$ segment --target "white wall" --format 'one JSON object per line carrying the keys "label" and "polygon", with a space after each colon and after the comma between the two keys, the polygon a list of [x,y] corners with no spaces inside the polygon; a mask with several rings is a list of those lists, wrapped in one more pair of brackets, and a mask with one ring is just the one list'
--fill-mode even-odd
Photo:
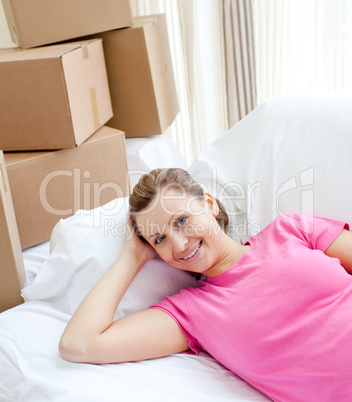
{"label": "white wall", "polygon": [[0,49],[2,48],[17,47],[17,45],[12,42],[9,30],[5,16],[1,0],[0,2]]}

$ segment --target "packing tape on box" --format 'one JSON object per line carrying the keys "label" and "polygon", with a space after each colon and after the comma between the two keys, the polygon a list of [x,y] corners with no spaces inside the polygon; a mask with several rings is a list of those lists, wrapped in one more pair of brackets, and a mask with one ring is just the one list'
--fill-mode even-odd
{"label": "packing tape on box", "polygon": [[94,87],[90,89],[90,94],[92,109],[93,114],[94,124],[96,130],[100,128],[100,121],[99,117],[98,104],[97,100],[95,87]]}

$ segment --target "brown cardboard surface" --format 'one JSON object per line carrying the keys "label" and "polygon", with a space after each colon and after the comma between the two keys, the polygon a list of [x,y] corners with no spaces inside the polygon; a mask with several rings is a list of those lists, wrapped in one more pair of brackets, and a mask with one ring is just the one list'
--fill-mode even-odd
{"label": "brown cardboard surface", "polygon": [[58,221],[72,215],[79,209],[92,209],[108,202],[115,198],[128,196],[130,192],[124,132],[104,126],[78,148],[55,151],[41,152],[4,153],[22,249],[35,245],[49,239],[52,229]]}
{"label": "brown cardboard surface", "polygon": [[21,48],[28,48],[68,40],[82,36],[124,27],[132,25],[133,21],[130,0],[91,0],[87,1],[59,0],[2,0],[6,17],[13,42],[18,44]]}
{"label": "brown cardboard surface", "polygon": [[141,137],[162,134],[175,118],[179,110],[172,64],[167,31],[165,15],[162,14],[135,18],[135,23],[133,27],[102,33],[94,37],[102,37],[114,116],[106,125],[125,131],[126,137]]}
{"label": "brown cardboard surface", "polygon": [[21,295],[21,290],[25,285],[25,271],[19,237],[11,194],[5,163],[2,151],[0,151],[0,312],[13,307],[23,302]]}
{"label": "brown cardboard surface", "polygon": [[0,52],[0,80],[1,84],[0,99],[0,149],[6,151],[45,150],[71,148],[79,145],[112,117],[112,108],[102,44],[100,39],[25,50],[20,49],[8,52]]}

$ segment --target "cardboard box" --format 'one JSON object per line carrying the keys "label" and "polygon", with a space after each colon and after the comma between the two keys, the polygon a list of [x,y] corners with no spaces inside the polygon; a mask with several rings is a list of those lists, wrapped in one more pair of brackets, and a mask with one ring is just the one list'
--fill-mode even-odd
{"label": "cardboard box", "polygon": [[133,27],[103,33],[98,35],[103,39],[103,43],[114,116],[106,125],[123,130],[127,137],[141,137],[162,134],[174,120],[179,110],[168,38],[165,14],[134,18],[135,22]]}
{"label": "cardboard box", "polygon": [[0,80],[1,84],[0,99],[0,149],[5,151],[28,150],[43,150],[71,148],[81,144],[108,120],[112,117],[112,108],[101,39],[96,39],[79,43],[72,43],[25,50],[18,49],[11,52],[0,52]]}
{"label": "cardboard box", "polygon": [[4,153],[22,249],[38,244],[49,239],[52,229],[58,221],[72,215],[79,209],[92,209],[104,204],[118,197],[128,196],[130,192],[124,132],[107,127],[103,127],[78,148],[65,150],[42,152]]}
{"label": "cardboard box", "polygon": [[91,0],[87,1],[67,0],[2,0],[5,13],[11,35],[12,41],[22,48],[28,48],[68,40],[82,36],[124,27],[132,25],[133,21],[130,0]]}
{"label": "cardboard box", "polygon": [[5,163],[2,151],[0,151],[0,312],[13,307],[23,302],[21,295],[21,290],[25,285],[25,271],[19,237],[9,183],[7,175]]}

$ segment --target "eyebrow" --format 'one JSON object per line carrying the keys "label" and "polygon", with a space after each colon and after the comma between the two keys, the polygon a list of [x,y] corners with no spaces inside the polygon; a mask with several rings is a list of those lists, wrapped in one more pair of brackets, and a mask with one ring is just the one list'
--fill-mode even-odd
{"label": "eyebrow", "polygon": [[[171,217],[168,223],[170,226],[170,222],[174,219],[175,215],[179,214],[183,214],[186,212],[183,210],[179,211],[176,211]],[[149,241],[152,237],[158,236],[162,233],[158,232],[157,233],[151,234],[148,238],[148,243]],[[165,228],[165,225],[164,226]]]}

